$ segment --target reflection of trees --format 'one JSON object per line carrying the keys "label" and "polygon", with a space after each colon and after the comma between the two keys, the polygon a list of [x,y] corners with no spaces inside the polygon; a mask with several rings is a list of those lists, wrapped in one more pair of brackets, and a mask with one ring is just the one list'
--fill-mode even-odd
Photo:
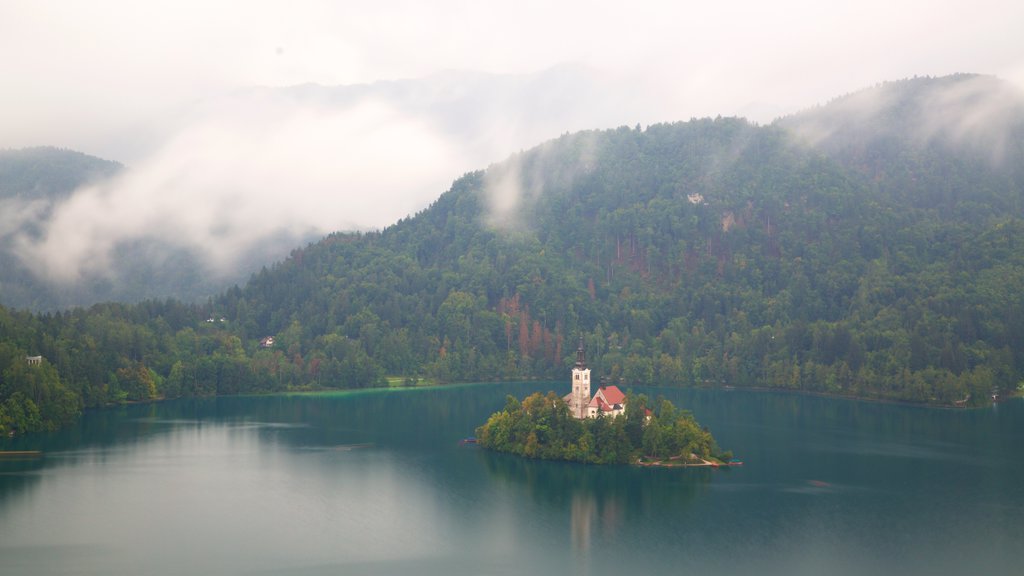
{"label": "reflection of trees", "polygon": [[481,451],[487,470],[495,477],[508,483],[525,487],[531,498],[544,507],[564,507],[568,501],[570,515],[573,547],[585,552],[590,546],[592,537],[597,532],[605,539],[613,538],[622,526],[657,516],[661,511],[671,510],[676,513],[687,506],[708,487],[713,472],[706,469],[678,469],[644,468],[628,466],[599,466],[535,460],[504,454]]}
{"label": "reflection of trees", "polygon": [[104,459],[109,457],[106,448],[141,444],[150,440],[155,435],[171,431],[178,420],[195,417],[201,406],[213,406],[214,399],[194,399],[189,401],[130,405],[87,411],[80,421],[55,433],[43,434],[28,434],[0,440],[0,451],[40,451],[42,456],[27,458],[0,458],[0,505],[18,500],[26,490],[37,487],[44,471],[48,468],[67,464],[77,459]]}
{"label": "reflection of trees", "polygon": [[17,501],[18,497],[28,490],[37,486],[41,477],[40,473],[44,467],[44,462],[42,458],[36,457],[12,458],[0,457],[0,513],[6,503]]}
{"label": "reflection of trees", "polygon": [[[713,393],[695,412],[718,433],[721,428],[728,435],[727,426],[717,426],[717,422],[741,422],[746,426],[763,426],[789,431],[797,438],[805,438],[806,431],[845,431],[851,435],[863,435],[863,431],[870,431],[870,435],[891,438],[924,439],[930,442],[960,442],[966,434],[978,434],[980,439],[994,432],[991,428],[994,421],[983,411],[970,410],[954,411],[937,408],[803,394],[796,392],[736,390],[732,392],[730,402],[715,402]],[[733,446],[720,438],[724,445]]]}
{"label": "reflection of trees", "polygon": [[[10,438],[0,438],[0,450],[39,450],[45,453],[100,448],[145,440],[181,425],[207,422],[217,425],[253,424],[264,423],[284,426],[267,428],[276,440],[302,446],[324,442],[374,442],[414,447],[437,446],[439,442],[455,445],[459,439],[471,435],[490,413],[501,407],[508,392],[522,394],[544,386],[543,383],[456,386],[430,389],[382,389],[337,393],[248,397],[234,396],[180,399],[150,404],[127,405],[86,411],[79,423],[52,434],[32,434]],[[289,434],[281,434],[280,430],[292,426]]]}
{"label": "reflection of trees", "polygon": [[[367,442],[397,447],[435,450],[439,445],[455,447],[459,440],[473,434],[475,429],[484,422],[487,415],[501,406],[510,387],[517,389],[523,386],[487,384],[427,389],[381,389],[351,392],[263,397],[244,410],[248,417],[267,422],[303,424],[304,428],[291,431],[285,441],[305,445],[323,443]],[[232,405],[249,400],[241,398],[218,398],[218,404]]]}
{"label": "reflection of trees", "polygon": [[[370,443],[420,451],[449,447],[458,451],[457,440],[472,434],[485,415],[500,407],[509,391],[519,394],[541,387],[541,383],[471,386],[456,386],[440,389],[371,390],[341,394],[198,398],[181,399],[157,403],[129,405],[87,411],[78,423],[51,434],[28,434],[10,438],[0,438],[0,450],[38,450],[44,457],[28,461],[0,461],[0,502],[13,501],[27,489],[38,484],[39,472],[56,464],[66,464],[77,458],[104,459],[110,457],[106,448],[138,445],[186,426],[257,426],[260,439],[293,447],[329,447],[344,444]],[[472,465],[471,459],[448,465]]]}

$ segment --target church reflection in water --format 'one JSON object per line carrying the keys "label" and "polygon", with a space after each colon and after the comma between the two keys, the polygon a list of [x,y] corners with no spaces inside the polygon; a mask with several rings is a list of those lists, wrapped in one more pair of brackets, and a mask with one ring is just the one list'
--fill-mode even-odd
{"label": "church reflection in water", "polygon": [[667,509],[678,510],[684,508],[706,490],[712,476],[710,471],[702,469],[656,469],[625,466],[605,466],[533,460],[511,455],[481,451],[488,471],[506,481],[512,486],[524,489],[532,500],[550,511],[568,507],[571,546],[578,552],[589,551],[602,542],[614,542],[623,527],[634,521],[652,517]]}
{"label": "church reflection in water", "polygon": [[581,491],[572,493],[571,500],[571,541],[574,549],[580,551],[587,551],[591,549],[594,531],[598,531],[602,541],[613,540],[625,521],[625,505],[621,498],[612,495],[602,500],[597,499],[596,494]]}

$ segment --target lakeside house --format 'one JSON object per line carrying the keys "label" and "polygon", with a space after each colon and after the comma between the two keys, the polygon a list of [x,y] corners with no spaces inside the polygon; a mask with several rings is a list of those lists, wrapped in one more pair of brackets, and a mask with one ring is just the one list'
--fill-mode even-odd
{"label": "lakeside house", "polygon": [[583,340],[581,336],[577,353],[577,360],[572,371],[572,390],[563,399],[569,407],[570,412],[576,419],[596,418],[600,413],[607,417],[615,417],[625,412],[626,396],[616,385],[600,386],[594,395],[590,396],[590,370],[586,365]]}

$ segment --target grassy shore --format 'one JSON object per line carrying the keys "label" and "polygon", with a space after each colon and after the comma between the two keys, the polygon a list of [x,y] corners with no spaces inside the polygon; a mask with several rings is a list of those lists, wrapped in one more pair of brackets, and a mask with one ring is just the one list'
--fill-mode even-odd
{"label": "grassy shore", "polygon": [[386,376],[387,384],[389,388],[420,387],[435,386],[439,384],[436,380],[431,378],[413,377],[407,376],[395,375],[393,376]]}

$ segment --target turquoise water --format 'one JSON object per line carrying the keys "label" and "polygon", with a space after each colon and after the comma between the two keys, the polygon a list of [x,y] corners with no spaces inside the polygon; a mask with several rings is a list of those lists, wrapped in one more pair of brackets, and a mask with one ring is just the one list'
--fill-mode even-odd
{"label": "turquoise water", "polygon": [[652,572],[682,574],[1018,574],[1024,555],[1024,402],[1009,402],[984,411],[943,410],[766,392],[649,390],[691,410],[746,465],[728,470],[664,470],[527,461],[458,444],[512,393],[518,396],[562,385],[530,383],[307,396],[244,397],[172,402],[88,413],[76,427],[56,434],[0,441],[0,450],[43,450],[42,458],[0,461],[0,574],[599,574]]}

